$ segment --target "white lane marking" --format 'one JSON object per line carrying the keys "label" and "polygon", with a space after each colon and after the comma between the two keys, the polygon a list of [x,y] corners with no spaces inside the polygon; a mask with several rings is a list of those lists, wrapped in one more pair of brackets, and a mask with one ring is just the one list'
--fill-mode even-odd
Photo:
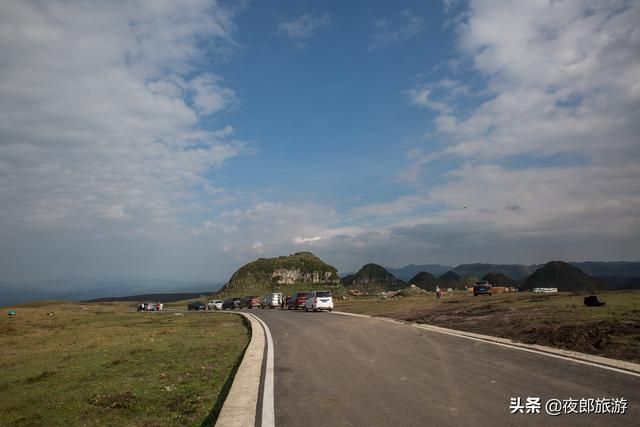
{"label": "white lane marking", "polygon": [[261,324],[264,329],[267,343],[267,353],[265,375],[265,379],[263,388],[262,411],[262,427],[271,427],[275,426],[274,399],[274,349],[272,337],[270,330],[264,321],[257,316],[253,315]]}
{"label": "white lane marking", "polygon": [[[569,361],[589,366],[596,367],[628,375],[640,377],[640,373],[630,370],[622,369],[583,359],[584,358],[594,357],[586,354],[581,354],[574,357],[564,356],[554,352],[561,351],[551,348],[540,350],[530,347],[526,344],[517,343],[512,344],[498,341],[503,339],[488,336],[484,338],[478,334],[474,334],[475,336],[471,336],[455,330],[444,328],[399,321],[394,319],[345,312],[333,311],[336,314],[373,319],[399,324],[412,326],[417,328],[439,333],[496,345],[532,353],[560,359]],[[612,359],[611,362],[618,362],[624,365],[632,366],[630,362],[619,361]]]}

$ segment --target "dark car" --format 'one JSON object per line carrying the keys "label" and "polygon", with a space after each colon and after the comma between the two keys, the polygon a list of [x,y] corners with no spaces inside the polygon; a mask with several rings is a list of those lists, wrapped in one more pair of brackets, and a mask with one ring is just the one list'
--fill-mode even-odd
{"label": "dark car", "polygon": [[206,308],[207,308],[205,303],[200,301],[193,301],[188,304],[188,311],[192,311],[193,310],[197,311],[202,310],[206,310]]}
{"label": "dark car", "polygon": [[473,289],[474,296],[483,295],[487,295],[491,296],[491,285],[486,281],[479,281],[481,282],[476,282]]}
{"label": "dark car", "polygon": [[287,307],[289,310],[293,309],[295,310],[300,309],[304,309],[306,306],[306,299],[313,294],[310,292],[297,292],[290,297],[287,302]]}
{"label": "dark car", "polygon": [[240,298],[229,298],[225,300],[224,301],[222,307],[224,309],[231,309],[240,308],[240,304],[241,300]]}
{"label": "dark car", "polygon": [[261,307],[261,298],[258,296],[246,296],[244,297],[243,297],[240,304],[240,308],[248,308],[250,309],[255,307],[257,308]]}

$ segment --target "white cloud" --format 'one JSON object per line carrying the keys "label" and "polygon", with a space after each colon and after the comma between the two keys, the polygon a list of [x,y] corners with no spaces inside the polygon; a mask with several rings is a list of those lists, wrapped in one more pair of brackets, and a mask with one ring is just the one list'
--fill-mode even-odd
{"label": "white cloud", "polygon": [[317,242],[323,239],[324,238],[320,236],[308,237],[302,237],[298,236],[293,239],[293,243],[299,244],[312,243]]}
{"label": "white cloud", "polygon": [[403,10],[401,13],[402,17],[405,22],[400,26],[396,28],[392,28],[387,19],[378,19],[373,22],[374,30],[370,37],[370,41],[368,49],[370,51],[380,48],[388,47],[417,36],[423,29],[424,25],[424,21],[422,17],[416,15],[410,10]]}
{"label": "white cloud", "polygon": [[251,249],[260,254],[262,254],[264,251],[264,246],[261,242],[257,241],[251,245]]}
{"label": "white cloud", "polygon": [[327,26],[331,23],[331,18],[329,14],[325,13],[318,15],[304,13],[290,21],[282,22],[278,25],[278,33],[293,39],[306,39],[310,38],[320,29]]}
{"label": "white cloud", "polygon": [[[507,4],[472,0],[469,10],[463,13],[458,30],[459,63],[468,63],[486,84],[475,94],[451,77],[421,84],[405,92],[412,104],[436,111],[435,132],[426,137],[438,148],[413,150],[409,153],[410,163],[400,177],[416,185],[424,203],[445,206],[442,210],[423,216],[415,215],[395,223],[406,242],[419,237],[434,241],[440,236],[455,234],[453,224],[470,236],[479,236],[487,229],[506,246],[514,250],[508,239],[519,240],[521,248],[513,252],[522,255],[528,247],[535,248],[538,256],[545,251],[544,240],[548,242],[543,260],[554,254],[574,259],[578,256],[607,259],[613,256],[634,259],[640,254],[629,242],[638,241],[640,228],[636,213],[640,208],[640,171],[638,167],[640,123],[640,36],[636,23],[640,20],[640,5],[636,2],[515,2]],[[384,204],[374,204],[359,209],[372,215],[388,212],[410,212],[417,207],[409,195]],[[439,184],[430,183],[425,176],[433,166],[454,166]],[[619,248],[614,255],[594,245],[583,245],[590,240]],[[433,233],[433,239],[424,233],[410,233],[416,227]],[[457,208],[464,203],[469,205],[468,209]]]}
{"label": "white cloud", "polygon": [[178,3],[136,1],[121,5],[105,2],[88,5],[81,2],[47,2],[5,1],[0,6],[0,47],[4,60],[0,66],[0,207],[1,229],[46,230],[50,232],[79,231],[88,236],[133,239],[144,236],[179,235],[186,229],[179,216],[198,208],[197,188],[212,188],[204,173],[247,150],[245,144],[233,140],[231,127],[210,131],[199,128],[199,116],[211,115],[233,104],[235,96],[218,75],[199,72],[196,63],[203,54],[224,57],[233,47],[233,11],[208,1],[192,0]]}
{"label": "white cloud", "polygon": [[425,86],[414,88],[405,91],[405,92],[409,98],[410,102],[414,105],[427,108],[437,112],[444,113],[448,113],[451,111],[451,107],[445,103],[437,101],[432,98],[432,91],[429,87]]}
{"label": "white cloud", "polygon": [[224,109],[236,100],[235,92],[233,90],[220,85],[222,79],[218,76],[210,74],[202,74],[193,79],[189,83],[189,87],[192,91],[193,105],[199,114],[204,115],[210,115]]}

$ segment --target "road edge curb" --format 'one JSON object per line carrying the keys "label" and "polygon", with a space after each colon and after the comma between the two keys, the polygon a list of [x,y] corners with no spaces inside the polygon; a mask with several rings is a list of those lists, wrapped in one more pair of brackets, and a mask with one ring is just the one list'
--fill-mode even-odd
{"label": "road edge curb", "polygon": [[261,373],[266,342],[265,333],[261,325],[255,317],[247,313],[237,313],[249,320],[251,327],[251,338],[239,367],[236,373],[230,390],[225,400],[215,425],[221,427],[254,427],[256,422],[257,404],[260,391]]}
{"label": "road edge curb", "polygon": [[400,324],[412,326],[417,328],[464,338],[491,343],[522,350],[570,360],[635,376],[640,376],[640,364],[608,358],[567,350],[560,349],[534,344],[528,344],[515,341],[509,339],[457,330],[426,324],[422,324],[394,319],[385,317],[337,311],[333,311],[335,314],[374,319]]}

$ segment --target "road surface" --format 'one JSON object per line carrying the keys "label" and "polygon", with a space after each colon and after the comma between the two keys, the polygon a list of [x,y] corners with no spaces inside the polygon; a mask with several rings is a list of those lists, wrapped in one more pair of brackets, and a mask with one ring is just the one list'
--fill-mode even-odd
{"label": "road surface", "polygon": [[[330,313],[308,313],[301,311],[260,310],[245,310],[256,315],[267,324],[273,337],[275,354],[275,426],[407,426],[448,425],[454,426],[537,425],[583,426],[588,425],[636,425],[640,419],[640,377],[633,376],[484,342],[480,342],[375,319],[360,318]],[[629,406],[624,415],[561,415],[554,417],[545,414],[545,403],[551,399],[565,399],[625,398]],[[541,398],[540,414],[510,413],[511,398],[520,398],[523,406],[529,397]]]}

